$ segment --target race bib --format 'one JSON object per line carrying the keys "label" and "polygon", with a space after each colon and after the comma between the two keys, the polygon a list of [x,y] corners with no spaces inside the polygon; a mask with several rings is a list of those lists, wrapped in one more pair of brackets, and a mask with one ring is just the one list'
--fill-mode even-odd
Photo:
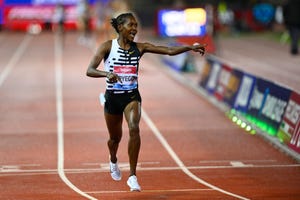
{"label": "race bib", "polygon": [[135,66],[114,66],[114,73],[116,73],[120,78],[122,82],[118,82],[114,84],[113,89],[118,90],[127,90],[136,89],[138,84],[137,67]]}

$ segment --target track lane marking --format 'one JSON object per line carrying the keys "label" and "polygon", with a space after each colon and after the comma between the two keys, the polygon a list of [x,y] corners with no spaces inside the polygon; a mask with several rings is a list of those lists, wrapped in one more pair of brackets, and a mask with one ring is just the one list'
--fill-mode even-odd
{"label": "track lane marking", "polygon": [[[144,190],[141,192],[146,193],[153,193],[170,192],[189,192],[206,191],[213,191],[213,189],[205,188],[206,189],[202,189],[196,188],[198,189],[176,189],[160,190]],[[120,190],[118,191],[86,191],[86,193],[95,194],[107,194],[124,193],[133,193],[127,190],[126,191],[124,190]]]}
{"label": "track lane marking", "polygon": [[191,178],[200,183],[210,188],[220,192],[227,195],[243,200],[249,200],[248,198],[229,192],[213,185],[205,181],[198,177],[189,170],[180,159],[172,148],[168,143],[167,141],[163,136],[147,114],[143,108],[142,110],[142,117],[146,123],[150,128],[154,134],[164,147],[172,158],[183,172]]}
{"label": "track lane marking", "polygon": [[63,78],[62,73],[62,59],[63,53],[62,38],[55,34],[54,39],[54,43],[55,49],[54,47],[55,65],[55,75],[56,97],[56,104],[57,126],[57,141],[58,149],[57,154],[58,152],[57,168],[59,176],[63,182],[73,190],[82,196],[91,200],[98,200],[82,191],[77,187],[67,178],[65,173],[64,170],[64,128],[63,107],[63,93],[62,88],[63,84],[62,82]]}
{"label": "track lane marking", "polygon": [[8,63],[1,72],[0,75],[0,88],[10,73],[16,65],[17,63],[20,59],[22,55],[23,55],[33,37],[28,34],[26,34],[20,45],[18,47],[15,52],[11,58]]}
{"label": "track lane marking", "polygon": [[[239,167],[229,166],[187,166],[186,165],[187,169],[194,170],[201,170],[222,169],[231,169],[244,168],[242,169],[249,168],[291,168],[300,167],[300,164],[290,164],[288,165],[259,165],[255,166],[255,165]],[[57,169],[18,169],[20,170],[8,171],[5,170],[1,171],[0,169],[0,177],[5,176],[20,176],[33,175],[52,174],[56,174],[58,173]],[[72,168],[68,169],[64,169],[64,172],[68,174],[91,173],[107,173],[107,168],[78,168],[70,169]],[[140,171],[170,171],[181,170],[181,168],[177,166],[178,167],[144,167],[136,168]],[[122,168],[123,171],[129,171],[129,168]]]}

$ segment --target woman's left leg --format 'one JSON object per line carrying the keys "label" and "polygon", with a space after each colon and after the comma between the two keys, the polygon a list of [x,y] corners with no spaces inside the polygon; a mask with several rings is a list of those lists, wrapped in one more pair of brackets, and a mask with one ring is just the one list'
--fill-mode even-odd
{"label": "woman's left leg", "polygon": [[128,124],[129,132],[128,153],[129,157],[130,171],[130,176],[135,175],[136,175],[136,167],[137,165],[140,148],[141,141],[140,137],[140,133],[139,124],[141,116],[141,103],[137,101],[133,101],[127,105],[124,111],[126,120]]}

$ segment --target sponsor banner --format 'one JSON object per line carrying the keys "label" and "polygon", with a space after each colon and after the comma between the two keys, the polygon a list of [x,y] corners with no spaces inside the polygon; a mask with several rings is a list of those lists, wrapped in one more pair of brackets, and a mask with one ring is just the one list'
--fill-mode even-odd
{"label": "sponsor banner", "polygon": [[235,99],[228,99],[227,102],[231,105],[232,102],[234,102],[233,104],[233,108],[237,110],[245,113],[247,111],[254,88],[256,81],[256,77],[246,73],[244,73],[240,71],[235,70],[233,73],[235,78],[238,80],[236,81],[240,80],[240,83],[239,87],[238,92]]}
{"label": "sponsor banner", "polygon": [[234,107],[234,104],[238,94],[242,80],[244,72],[243,74],[243,72],[239,70],[233,69],[230,74],[229,81],[228,79],[228,84],[226,85],[226,89],[223,97],[223,101],[228,105],[231,107]]}
{"label": "sponsor banner", "polygon": [[221,67],[220,73],[218,77],[218,79],[216,89],[214,94],[217,100],[222,101],[224,97],[226,92],[227,92],[227,88],[229,84],[230,79],[232,70],[232,68],[224,64],[222,64],[222,69]]}
{"label": "sponsor banner", "polygon": [[218,78],[222,67],[220,63],[211,57],[207,57],[206,59],[206,63],[205,63],[200,76],[200,80],[199,85],[210,93],[213,94],[216,88],[218,82]]}
{"label": "sponsor banner", "polygon": [[114,66],[114,72],[120,74],[134,74],[134,76],[137,72],[137,67],[135,66]]}
{"label": "sponsor banner", "polygon": [[283,117],[284,112],[288,102],[291,92],[291,90],[284,88],[266,80],[262,79],[257,77],[256,82],[251,99],[249,104],[247,113],[251,116],[255,118],[258,126],[272,135],[276,135],[281,122]]}
{"label": "sponsor banner", "polygon": [[292,93],[288,102],[281,125],[278,132],[278,138],[283,142],[287,144],[291,148],[300,153],[300,94],[298,93],[292,92]]}
{"label": "sponsor banner", "polygon": [[[54,13],[55,7],[53,6],[12,6],[10,7],[6,7],[4,11],[4,24],[6,28],[13,30],[27,30],[29,26],[33,24],[37,24],[41,26],[43,29],[47,24],[51,23],[50,24],[54,22]],[[77,14],[76,7],[74,6],[66,6],[65,9],[66,17],[65,24],[65,28],[70,29],[74,29],[78,26],[76,26],[77,22]]]}
{"label": "sponsor banner", "polygon": [[71,4],[75,5],[79,3],[79,0],[62,0],[64,1],[60,0],[32,0],[32,4],[37,5],[55,5],[59,3],[62,3],[66,5],[67,4]]}
{"label": "sponsor banner", "polygon": [[214,97],[230,106],[235,110],[240,112],[248,121],[254,124],[264,132],[273,136],[277,136],[280,140],[286,144],[292,149],[299,153],[300,153],[300,94],[292,91],[289,89],[276,84],[267,80],[263,79],[233,68],[222,63],[218,59],[213,56],[207,56],[201,72],[199,85],[210,93],[214,95]]}
{"label": "sponsor banner", "polygon": [[3,23],[3,11],[4,5],[3,0],[0,0],[0,32],[1,30],[1,26]]}
{"label": "sponsor banner", "polygon": [[0,3],[0,30],[1,28],[2,23],[3,25],[3,8]]}
{"label": "sponsor banner", "polygon": [[174,37],[179,36],[204,36],[206,33],[206,11],[202,8],[186,8],[188,9],[178,10],[159,10],[157,16],[158,32],[160,36]]}
{"label": "sponsor banner", "polygon": [[[62,3],[66,5],[74,5],[79,3],[81,1],[79,0],[1,0],[4,1],[6,5],[54,5],[58,3]],[[90,0],[87,2],[92,3],[93,3],[97,0]]]}
{"label": "sponsor banner", "polygon": [[203,88],[205,89],[209,78],[210,72],[212,67],[213,61],[213,60],[209,58],[211,57],[206,57],[206,59],[201,71],[199,85]]}
{"label": "sponsor banner", "polygon": [[23,4],[26,5],[24,4],[30,5],[32,2],[32,0],[2,0],[4,1],[6,5],[13,4],[18,4],[19,5]]}

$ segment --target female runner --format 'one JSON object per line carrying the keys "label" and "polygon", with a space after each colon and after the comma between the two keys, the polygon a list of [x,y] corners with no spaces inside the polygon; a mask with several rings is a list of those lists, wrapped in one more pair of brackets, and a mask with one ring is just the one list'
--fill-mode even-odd
{"label": "female runner", "polygon": [[[122,124],[124,115],[129,128],[128,155],[129,155],[130,173],[127,183],[131,191],[142,191],[136,176],[136,170],[140,147],[140,131],[139,124],[141,116],[141,97],[138,88],[138,79],[139,61],[144,53],[151,53],[169,55],[175,55],[192,50],[203,55],[205,52],[205,45],[199,44],[183,46],[159,46],[149,43],[134,42],[134,38],[137,33],[138,24],[136,19],[132,13],[124,13],[111,20],[111,24],[118,34],[116,39],[106,41],[100,45],[90,63],[86,72],[87,76],[97,78],[106,77],[106,88],[105,97],[104,114],[109,135],[108,145],[110,156],[110,171],[112,179],[117,181],[121,180],[121,174],[117,162],[117,152],[122,136]],[[104,70],[97,69],[102,60],[104,60]]]}

